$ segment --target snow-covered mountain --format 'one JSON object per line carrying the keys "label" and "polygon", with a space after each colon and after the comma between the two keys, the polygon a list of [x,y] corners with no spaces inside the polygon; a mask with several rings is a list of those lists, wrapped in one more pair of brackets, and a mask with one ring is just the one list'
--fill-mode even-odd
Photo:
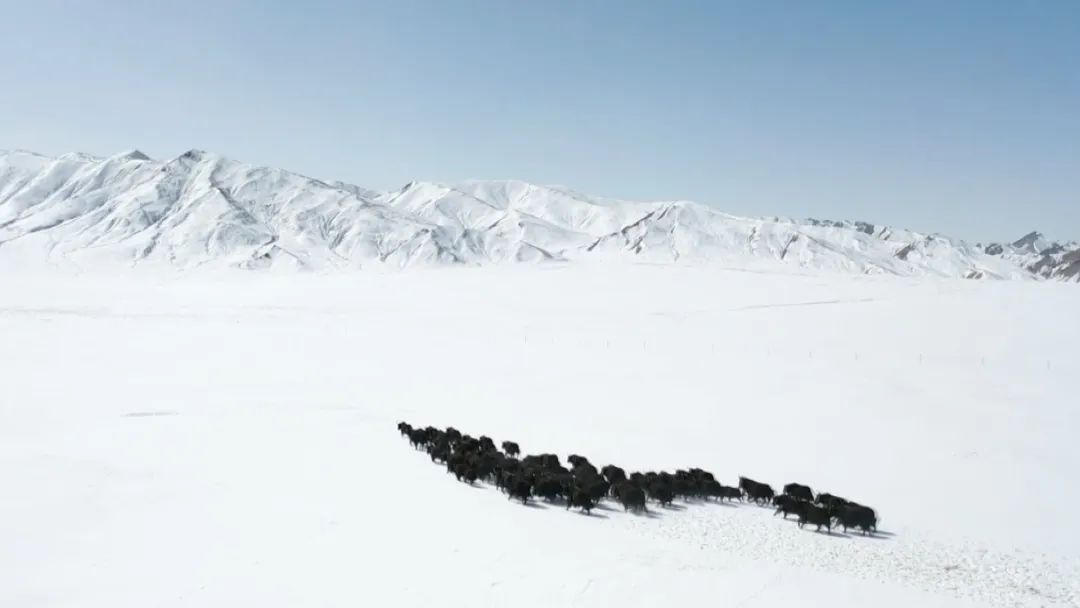
{"label": "snow-covered mountain", "polygon": [[202,266],[329,268],[357,268],[372,265],[479,264],[557,260],[615,259],[657,262],[706,261],[732,266],[788,266],[858,273],[981,278],[1050,278],[1080,281],[1080,245],[1050,243],[1035,233],[1008,245],[974,245],[948,238],[862,223],[736,217],[690,201],[634,202],[589,197],[563,188],[508,181],[479,181],[450,185],[416,182],[394,192],[378,192],[339,182],[330,183],[278,169],[249,165],[195,149],[163,162],[134,151],[102,159],[76,153],[51,158],[24,151],[0,152],[0,263],[24,265],[40,261],[82,267],[161,264],[187,269]]}
{"label": "snow-covered mountain", "polygon": [[1080,282],[1080,243],[1072,242],[1065,244],[1049,241],[1040,232],[1031,232],[1015,242],[1008,244],[989,244],[982,248],[987,254],[1001,257],[1027,270],[1037,277]]}

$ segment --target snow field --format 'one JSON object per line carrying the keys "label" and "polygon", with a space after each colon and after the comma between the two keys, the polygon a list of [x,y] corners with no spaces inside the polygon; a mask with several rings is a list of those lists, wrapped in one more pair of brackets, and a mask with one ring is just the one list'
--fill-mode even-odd
{"label": "snow field", "polygon": [[[615,265],[305,276],[7,276],[0,297],[0,475],[8,484],[0,509],[0,604],[7,606],[290,605],[642,605],[709,600],[745,606],[1077,606],[1080,602],[1080,525],[1071,514],[1080,462],[1075,401],[1080,296],[1073,286],[1047,283],[964,282],[762,274],[687,268]],[[613,504],[589,518],[558,506],[530,508],[508,501],[491,487],[459,484],[400,437],[393,425],[401,419],[517,441],[525,452],[582,453],[593,462],[640,470],[702,466],[730,485],[742,474],[779,486],[794,480],[864,502],[878,510],[883,538],[817,534],[750,505],[684,504],[650,518],[626,514]]]}

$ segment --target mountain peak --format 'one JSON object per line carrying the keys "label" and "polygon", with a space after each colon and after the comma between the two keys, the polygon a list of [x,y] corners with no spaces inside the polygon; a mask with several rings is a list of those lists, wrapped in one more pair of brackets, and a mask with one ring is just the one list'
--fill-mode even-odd
{"label": "mountain peak", "polygon": [[1037,231],[1032,231],[1019,239],[1013,243],[1014,247],[1033,253],[1038,253],[1048,248],[1051,244],[1047,242],[1043,234]]}
{"label": "mountain peak", "polygon": [[114,158],[122,160],[147,161],[152,160],[148,155],[137,149],[132,149],[115,156]]}
{"label": "mountain peak", "polygon": [[179,156],[175,159],[177,160],[192,162],[200,162],[213,155],[204,150],[194,148],[188,150]]}
{"label": "mountain peak", "polygon": [[129,161],[140,162],[144,162],[153,160],[148,155],[137,149],[132,149],[111,156],[105,159],[106,161],[119,162]]}

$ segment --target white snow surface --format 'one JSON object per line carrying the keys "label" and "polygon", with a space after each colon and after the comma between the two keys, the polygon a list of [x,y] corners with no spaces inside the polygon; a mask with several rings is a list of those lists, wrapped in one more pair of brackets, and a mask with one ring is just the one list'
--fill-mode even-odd
{"label": "white snow surface", "polygon": [[[0,480],[0,605],[13,607],[280,606],[682,606],[1080,606],[1080,538],[1076,382],[1080,369],[1080,290],[1061,283],[760,273],[687,266],[550,264],[534,266],[324,274],[37,274],[6,272],[0,296]],[[525,452],[578,453],[634,471],[703,466],[731,485],[742,474],[779,486],[795,480],[872,505],[880,515],[878,536],[815,533],[758,507],[679,502],[648,517],[627,514],[611,503],[588,517],[555,505],[512,503],[490,486],[460,484],[397,435],[399,419],[518,441]],[[619,222],[608,212],[563,220],[606,230]],[[141,233],[118,224],[100,237],[116,247]],[[406,211],[358,206],[353,212],[375,223]],[[152,256],[195,246],[163,237]],[[484,224],[469,213],[447,202],[438,213]],[[255,244],[263,234],[238,219],[233,229]],[[119,160],[111,170],[118,181],[143,161]],[[85,170],[26,157],[54,174]],[[195,220],[172,207],[162,212],[180,226]],[[219,197],[212,207],[235,219],[244,216]],[[135,193],[116,205],[155,206]],[[283,192],[295,178],[277,174]],[[567,202],[567,217],[583,208]]]}
{"label": "white snow surface", "polygon": [[702,204],[683,201],[635,202],[593,198],[564,188],[513,181],[478,181],[452,185],[414,182],[395,192],[381,193],[339,182],[329,183],[282,170],[240,163],[206,151],[192,150],[168,161],[156,161],[135,150],[104,159],[73,153],[53,159],[27,152],[0,152],[0,268],[36,266],[87,269],[139,266],[341,269],[427,265],[486,265],[513,262],[604,260],[707,263],[727,267],[966,278],[1059,278],[1080,281],[1080,247],[1070,244],[1033,268],[1045,255],[1026,246],[1011,247],[1000,255],[988,255],[984,247],[940,236],[859,223],[736,217]]}

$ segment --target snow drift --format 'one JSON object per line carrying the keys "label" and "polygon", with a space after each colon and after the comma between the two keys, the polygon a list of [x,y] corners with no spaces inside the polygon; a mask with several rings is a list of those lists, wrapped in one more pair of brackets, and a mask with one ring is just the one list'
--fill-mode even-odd
{"label": "snow drift", "polygon": [[51,158],[24,151],[0,152],[0,263],[24,265],[38,262],[82,268],[159,264],[184,269],[206,266],[254,268],[352,269],[373,265],[404,266],[610,259],[658,262],[714,262],[740,268],[763,265],[855,273],[968,278],[1038,278],[1080,280],[1080,245],[1051,243],[1035,232],[1009,245],[975,245],[948,238],[856,222],[734,217],[698,203],[680,201],[645,203],[593,198],[562,188],[511,181],[476,181],[453,185],[413,182],[395,192],[381,193],[338,182],[330,183],[282,170],[241,163],[196,149],[162,163],[136,151],[101,159],[78,153]]}

